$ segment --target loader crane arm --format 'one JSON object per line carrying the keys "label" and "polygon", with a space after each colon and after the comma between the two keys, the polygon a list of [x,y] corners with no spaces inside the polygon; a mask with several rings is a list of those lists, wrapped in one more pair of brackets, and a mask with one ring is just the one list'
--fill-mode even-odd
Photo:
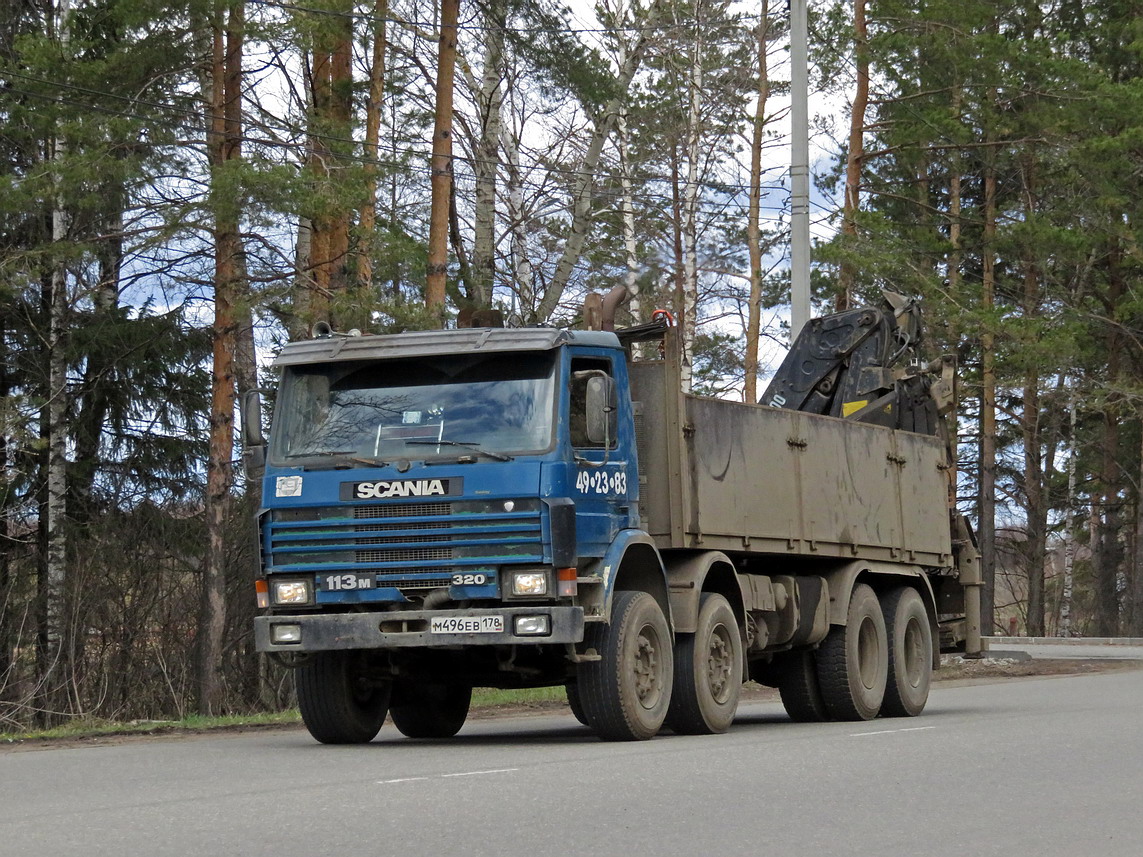
{"label": "loader crane arm", "polygon": [[759,402],[764,405],[843,418],[931,435],[941,434],[941,417],[952,409],[954,367],[949,357],[924,365],[917,354],[922,337],[921,313],[915,300],[884,290],[881,303],[853,309],[811,320],[800,333]]}

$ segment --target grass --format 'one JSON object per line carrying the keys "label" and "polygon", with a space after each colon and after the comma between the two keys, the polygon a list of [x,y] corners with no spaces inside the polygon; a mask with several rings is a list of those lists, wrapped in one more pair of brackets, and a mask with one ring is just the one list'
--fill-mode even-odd
{"label": "grass", "polygon": [[[34,741],[63,741],[112,736],[172,733],[293,725],[302,721],[296,708],[285,711],[211,717],[193,715],[177,720],[148,720],[118,721],[89,718],[77,718],[59,726],[48,729],[21,731],[0,731],[0,745]],[[472,710],[507,706],[528,706],[556,702],[564,702],[566,698],[564,687],[554,687],[516,690],[503,690],[488,688],[476,688],[473,693]]]}
{"label": "grass", "polygon": [[93,718],[77,718],[52,728],[26,731],[0,731],[0,744],[40,740],[69,740],[113,735],[154,734],[166,732],[196,732],[220,729],[282,725],[288,725],[300,722],[300,716],[295,709],[281,712],[269,712],[245,715],[232,715],[213,717],[193,715],[177,720],[148,720],[118,721]]}

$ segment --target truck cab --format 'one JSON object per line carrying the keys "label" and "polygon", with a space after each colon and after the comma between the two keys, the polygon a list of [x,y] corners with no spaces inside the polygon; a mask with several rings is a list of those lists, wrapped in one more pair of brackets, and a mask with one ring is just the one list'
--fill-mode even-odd
{"label": "truck cab", "polygon": [[369,337],[332,336],[286,345],[275,363],[281,374],[262,487],[265,507],[259,514],[262,574],[257,587],[266,612],[255,620],[257,646],[303,668],[318,658],[334,660],[351,651],[369,674],[383,678],[431,673],[436,684],[515,685],[566,683],[587,622],[604,618],[606,572],[602,561],[623,531],[640,531],[638,466],[634,427],[623,348],[613,333],[597,331],[475,329]]}

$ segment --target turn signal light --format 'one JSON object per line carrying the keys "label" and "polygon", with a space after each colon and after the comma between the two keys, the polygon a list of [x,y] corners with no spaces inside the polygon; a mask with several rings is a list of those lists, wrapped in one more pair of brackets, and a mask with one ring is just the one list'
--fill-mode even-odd
{"label": "turn signal light", "polygon": [[561,568],[557,570],[558,591],[558,595],[562,597],[572,597],[576,595],[578,591],[577,576],[577,569],[573,567],[569,568]]}
{"label": "turn signal light", "polygon": [[265,579],[258,579],[255,581],[256,601],[258,609],[265,609],[269,607],[269,597],[268,584]]}

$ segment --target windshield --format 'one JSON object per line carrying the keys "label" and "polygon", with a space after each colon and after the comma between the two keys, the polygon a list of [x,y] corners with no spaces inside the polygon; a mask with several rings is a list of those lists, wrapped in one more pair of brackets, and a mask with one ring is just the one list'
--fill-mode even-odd
{"label": "windshield", "polygon": [[553,355],[498,354],[486,356],[441,357],[367,364],[359,363],[287,367],[282,378],[281,399],[272,439],[272,458],[280,462],[324,456],[385,460],[474,453],[526,453],[546,450],[551,446],[554,407]]}

